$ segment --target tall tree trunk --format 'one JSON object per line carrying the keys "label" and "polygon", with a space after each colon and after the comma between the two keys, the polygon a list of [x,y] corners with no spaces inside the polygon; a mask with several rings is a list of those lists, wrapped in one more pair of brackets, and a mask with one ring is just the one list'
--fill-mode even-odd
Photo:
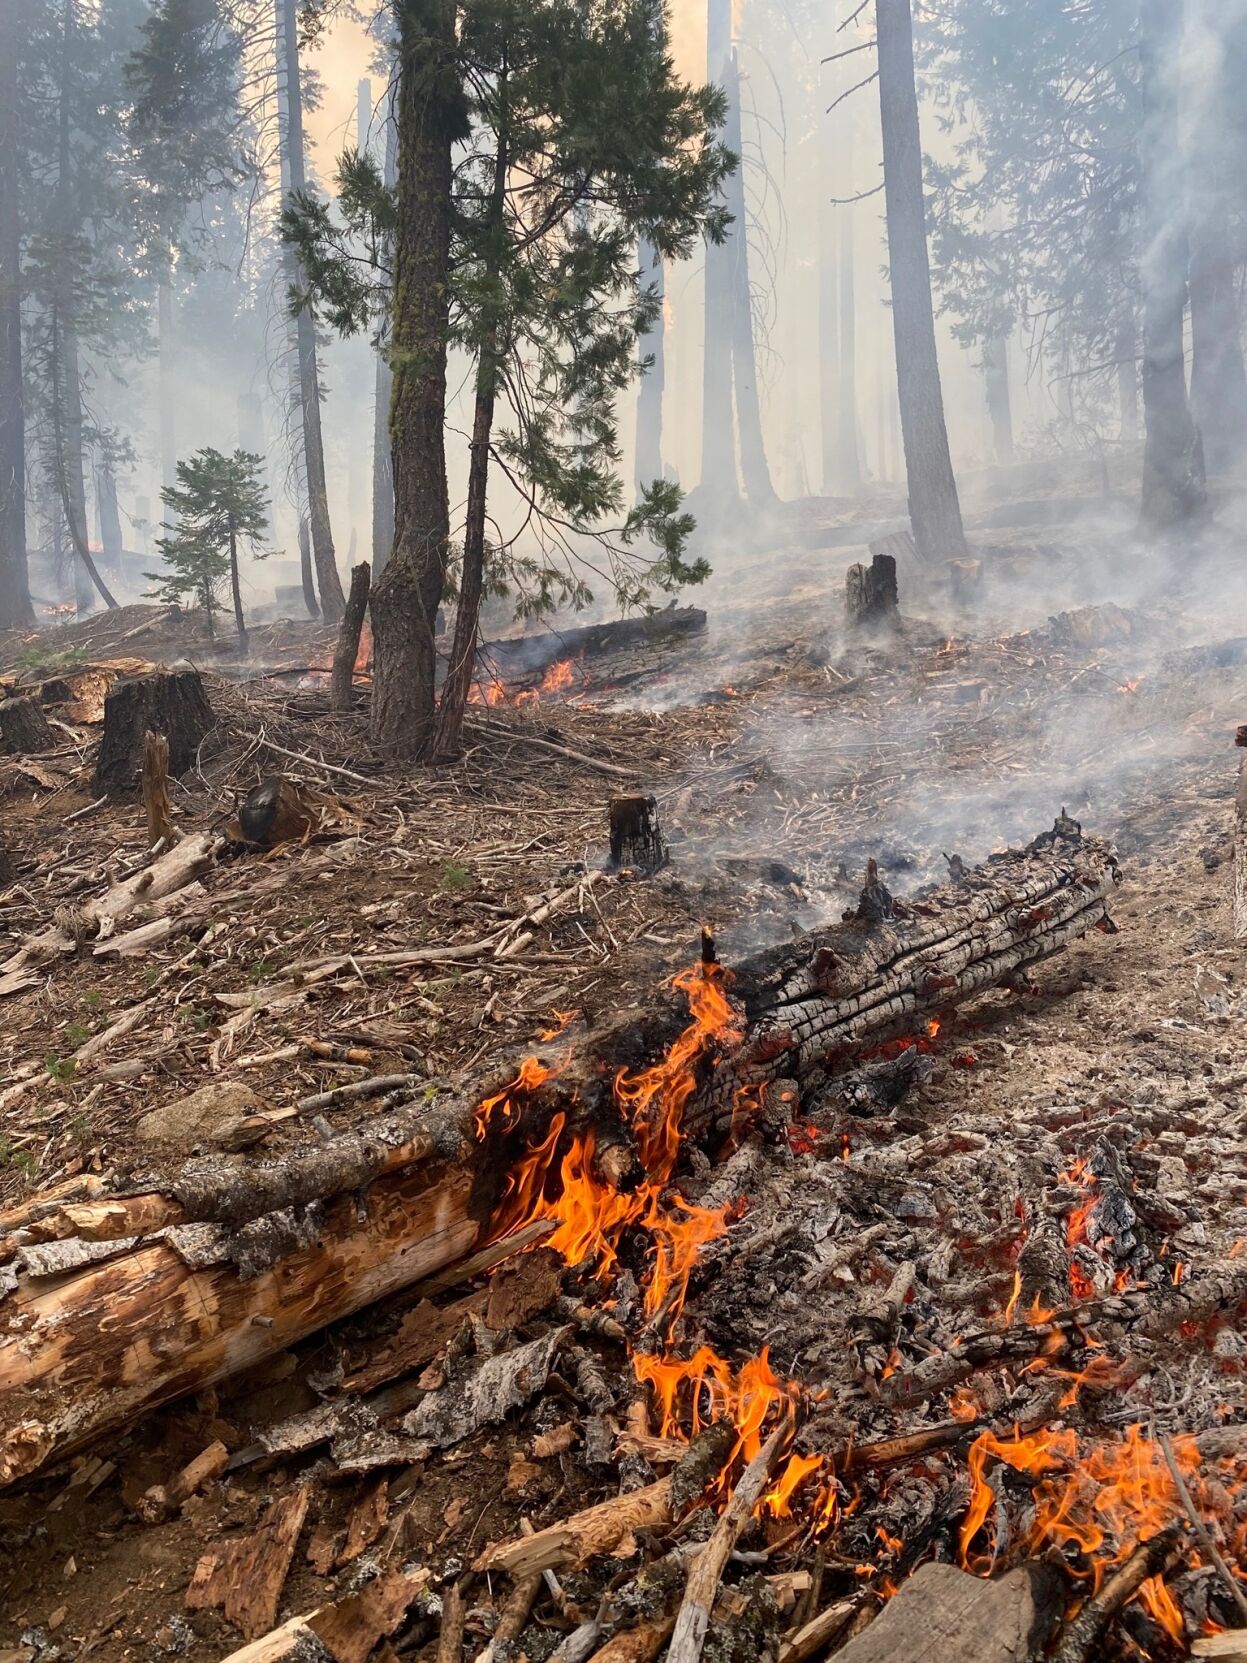
{"label": "tall tree trunk", "polygon": [[434,628],[445,581],[449,539],[449,512],[444,440],[449,302],[449,259],[453,145],[465,131],[463,91],[454,67],[455,0],[402,0],[396,9],[399,33],[397,222],[391,328],[393,391],[390,416],[395,502],[395,539],[390,561],[373,591],[374,678],[371,723],[374,741],[402,755],[423,759],[432,753],[436,726]]}
{"label": "tall tree trunk", "polygon": [[918,550],[924,559],[939,560],[964,556],[967,551],[946,429],[935,334],[923,190],[922,161],[914,67],[910,0],[876,0],[877,46],[891,296],[901,422],[911,522]]}
{"label": "tall tree trunk", "polygon": [[34,622],[26,568],[25,417],[21,328],[20,260],[20,186],[21,180],[17,19],[10,15],[7,28],[0,29],[0,629],[14,628]]}
{"label": "tall tree trunk", "polygon": [[[389,360],[388,330],[378,345],[375,370],[372,483],[372,570],[374,583],[384,572],[393,547],[395,526],[394,489],[389,422],[393,380]],[[395,89],[392,82],[386,103],[383,176],[387,188],[394,189],[397,170],[397,131],[395,115]]]}
{"label": "tall tree trunk", "polygon": [[1115,336],[1115,355],[1117,371],[1119,414],[1119,440],[1125,444],[1136,444],[1138,439],[1138,424],[1139,382],[1137,358],[1136,326],[1133,317],[1118,326]]}
{"label": "tall tree trunk", "polygon": [[1241,344],[1233,257],[1225,211],[1210,206],[1193,224],[1190,253],[1190,294],[1192,346],[1191,413],[1200,432],[1206,465],[1214,472],[1224,472],[1239,464],[1247,450],[1247,378]]}
{"label": "tall tree trunk", "polygon": [[120,570],[120,563],[123,552],[123,540],[115,474],[106,460],[95,471],[95,492],[100,544],[105,560],[112,563],[115,570]]}
{"label": "tall tree trunk", "polygon": [[[299,377],[299,397],[311,537],[322,614],[327,624],[337,624],[343,613],[345,601],[335,557],[329,514],[320,401],[320,389],[315,324],[310,311],[304,307],[295,319]],[[290,190],[303,191],[306,182],[296,0],[277,0],[278,77],[285,81],[285,146]]]}
{"label": "tall tree trunk", "polygon": [[309,523],[306,514],[300,516],[298,528],[298,544],[300,556],[300,574],[304,601],[309,615],[313,618],[319,618],[320,610],[316,595]]}
{"label": "tall tree trunk", "polygon": [[654,288],[663,304],[654,327],[646,332],[639,341],[639,357],[652,360],[639,379],[636,410],[635,475],[638,495],[654,481],[663,478],[662,441],[663,398],[665,382],[665,284],[663,256],[647,240],[641,239],[638,252],[639,282],[642,289]]}
{"label": "tall tree trunk", "polygon": [[836,247],[838,225],[837,210],[830,200],[833,173],[827,168],[821,176],[819,220],[819,276],[818,299],[820,418],[822,448],[822,487],[825,495],[832,496],[838,492],[840,482],[837,449],[839,428],[838,369],[840,355],[839,340],[840,307],[838,291],[839,266]]}
{"label": "tall tree trunk", "polygon": [[[451,657],[440,700],[437,745],[438,756],[453,757],[459,753],[461,731],[475,665],[479,615],[484,582],[489,454],[499,374],[499,333],[495,322],[488,326],[478,352],[461,578]],[[505,237],[506,186],[508,169],[507,76],[504,62],[496,87],[500,110],[490,212],[492,236]]]}
{"label": "tall tree trunk", "polygon": [[240,583],[236,529],[231,519],[229,526],[229,557],[232,598],[239,649],[245,655],[248,650],[248,640],[243,610]]}
{"label": "tall tree trunk", "polygon": [[1014,459],[1014,447],[1008,362],[1008,343],[1005,337],[996,337],[984,343],[983,360],[986,399],[992,430],[994,459],[999,464],[1008,464]]}
{"label": "tall tree trunk", "polygon": [[[110,609],[118,606],[96,567],[90,552],[85,500],[81,374],[72,292],[60,293],[59,282],[49,307],[53,453],[56,485],[75,557],[75,591],[80,615],[90,608],[92,585]],[[57,232],[66,239],[79,231],[73,207],[71,116],[74,100],[72,81],[73,41],[76,25],[75,0],[63,0],[58,122],[58,161],[56,217]]]}
{"label": "tall tree trunk", "polygon": [[1143,397],[1145,428],[1141,505],[1143,522],[1154,527],[1168,526],[1204,511],[1206,496],[1202,447],[1188,404],[1184,354],[1184,315],[1187,292],[1188,243],[1184,218],[1176,205],[1182,201],[1179,155],[1179,118],[1176,68],[1183,30],[1183,0],[1140,0],[1140,51],[1143,112],[1140,144],[1143,206]]}
{"label": "tall tree trunk", "polygon": [[[730,246],[706,242],[704,261],[704,320],[701,488],[708,498],[704,511],[707,518],[722,519],[728,517],[739,496],[732,412],[733,270]],[[724,87],[730,78],[731,0],[707,0],[707,78]],[[729,229],[729,239],[741,232],[740,224]]]}
{"label": "tall tree trunk", "polygon": [[[838,277],[840,320],[837,362],[837,403],[836,444],[839,487],[846,494],[856,493],[861,483],[861,462],[858,426],[856,379],[856,344],[854,208],[847,203],[836,208],[838,231]],[[853,190],[851,132],[844,144],[845,196],[851,195]]]}
{"label": "tall tree trunk", "polygon": [[748,248],[748,212],[745,198],[739,63],[734,49],[729,55],[727,84],[728,108],[723,141],[742,159],[726,183],[726,197],[734,222],[727,245],[732,264],[732,368],[742,476],[749,503],[762,507],[776,500],[766,455],[760,410]]}
{"label": "tall tree trunk", "polygon": [[170,273],[167,268],[159,283],[157,297],[158,403],[159,438],[162,489],[168,490],[176,485],[177,442],[175,409],[176,397],[174,354],[173,295]]}

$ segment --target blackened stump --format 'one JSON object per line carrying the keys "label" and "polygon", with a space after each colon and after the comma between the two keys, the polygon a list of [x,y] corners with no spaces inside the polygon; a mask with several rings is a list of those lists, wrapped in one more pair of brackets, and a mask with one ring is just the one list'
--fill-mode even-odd
{"label": "blackened stump", "polygon": [[31,755],[50,750],[55,742],[52,731],[38,703],[30,697],[19,697],[0,700],[0,755]]}
{"label": "blackened stump", "polygon": [[880,624],[893,625],[898,621],[898,593],[895,557],[885,554],[875,554],[869,567],[858,563],[850,566],[846,574],[846,620],[850,628]]}
{"label": "blackened stump", "polygon": [[169,773],[178,777],[193,764],[200,743],[216,722],[198,671],[188,668],[169,671],[158,671],[119,680],[105,698],[104,731],[94,777],[94,790],[114,798],[131,797],[138,793],[147,730],[165,734],[169,748]]}
{"label": "blackened stump", "polygon": [[655,872],[667,862],[668,852],[658,823],[655,797],[637,795],[622,795],[611,798],[609,808],[610,865],[614,868],[629,867]]}

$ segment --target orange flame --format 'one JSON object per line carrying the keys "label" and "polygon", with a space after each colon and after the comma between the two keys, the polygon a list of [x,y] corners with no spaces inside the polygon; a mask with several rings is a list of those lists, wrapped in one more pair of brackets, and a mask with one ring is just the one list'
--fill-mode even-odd
{"label": "orange flame", "polygon": [[518,1121],[522,1106],[522,1099],[553,1077],[554,1072],[534,1056],[524,1058],[516,1079],[508,1084],[502,1091],[482,1101],[474,1112],[474,1131],[478,1141],[483,1140],[497,1116],[502,1131],[510,1130]]}
{"label": "orange flame", "polygon": [[[1139,1425],[1132,1425],[1121,1441],[1081,1443],[1073,1429],[1045,1430],[1004,1439],[989,1430],[979,1434],[968,1455],[973,1494],[960,1534],[960,1560],[964,1567],[982,1575],[993,1569],[995,1554],[976,1553],[973,1544],[997,1505],[997,1496],[984,1475],[993,1458],[1037,1481],[1032,1488],[1033,1522],[1023,1550],[1034,1553],[1049,1545],[1086,1555],[1093,1589],[1099,1589],[1107,1572],[1124,1561],[1139,1545],[1186,1516],[1162,1446],[1144,1437]],[[1157,1577],[1144,1600],[1150,1611],[1175,1639],[1183,1639],[1181,1613]],[[1190,1436],[1174,1439],[1175,1461],[1188,1483],[1201,1465],[1197,1444]]]}

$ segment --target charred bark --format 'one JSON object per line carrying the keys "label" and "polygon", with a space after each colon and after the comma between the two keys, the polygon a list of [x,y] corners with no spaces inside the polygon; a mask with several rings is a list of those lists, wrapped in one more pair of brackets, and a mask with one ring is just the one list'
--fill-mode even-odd
{"label": "charred bark", "polygon": [[901,421],[912,528],[920,554],[926,560],[960,558],[967,552],[946,427],[936,343],[926,228],[910,0],[876,0],[878,65],[891,297]]}
{"label": "charred bark", "polygon": [[54,736],[40,705],[31,697],[0,698],[0,755],[34,755],[54,748]]}
{"label": "charred bark", "polygon": [[398,204],[391,338],[393,392],[390,415],[395,502],[395,540],[390,560],[374,590],[371,612],[374,642],[373,738],[378,744],[404,756],[425,760],[432,752],[436,724],[434,630],[445,581],[450,535],[444,439],[449,302],[449,256],[453,145],[465,131],[464,95],[454,67],[455,11],[449,0],[404,0],[399,7]]}
{"label": "charred bark", "polygon": [[1140,144],[1143,188],[1143,396],[1145,427],[1141,504],[1143,523],[1159,529],[1202,513],[1206,503],[1205,472],[1201,442],[1188,405],[1183,338],[1188,256],[1186,226],[1173,204],[1181,198],[1180,181],[1175,175],[1179,146],[1178,93],[1174,68],[1181,42],[1183,7],[1181,0],[1142,0],[1140,11],[1140,46],[1143,116]]}
{"label": "charred bark", "polygon": [[103,735],[94,777],[94,790],[118,799],[137,795],[142,768],[146,733],[149,729],[165,735],[169,742],[169,772],[178,777],[191,766],[201,741],[216,722],[198,671],[191,669],[152,673],[118,680],[106,697]]}

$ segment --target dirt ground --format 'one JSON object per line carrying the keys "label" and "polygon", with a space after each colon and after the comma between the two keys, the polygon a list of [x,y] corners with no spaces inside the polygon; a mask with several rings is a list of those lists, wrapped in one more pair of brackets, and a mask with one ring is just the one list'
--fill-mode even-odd
{"label": "dirt ground", "polygon": [[[225,824],[239,795],[278,768],[339,799],[339,820],[305,845],[231,856],[211,874],[212,908],[196,931],[134,959],[89,952],[53,964],[0,1009],[0,1196],[7,1205],[73,1177],[166,1170],[195,1145],[195,1135],[141,1121],[209,1081],[251,1109],[278,1109],[366,1074],[411,1073],[454,1089],[531,1044],[557,1011],[580,1010],[592,1022],[638,1003],[696,955],[700,925],[714,921],[724,961],[832,917],[852,899],[873,856],[898,894],[942,872],[945,854],[973,859],[1044,829],[1062,807],[1118,846],[1123,872],[1113,935],[1093,934],[1035,972],[1029,992],[991,993],[941,1023],[920,1119],[1007,1136],[1011,1123],[1093,1125],[1150,1106],[1208,1128],[1217,1169],[1192,1173],[1193,1216],[1171,1251],[1190,1260],[1226,1254],[1247,1231],[1241,945],[1234,942],[1229,898],[1235,726],[1247,709],[1247,660],[1202,664],[1194,649],[1236,636],[1232,618],[1143,601],[1124,609],[1125,627],[1084,641],[1049,619],[1093,600],[1085,559],[1102,533],[1074,519],[1035,538],[1025,527],[984,530],[985,596],[975,611],[954,615],[939,591],[905,600],[900,635],[863,645],[840,631],[842,569],[855,551],[791,546],[774,554],[764,577],[734,574],[706,597],[709,634],[636,664],[584,662],[581,683],[564,700],[475,712],[463,761],[416,775],[369,753],[364,690],[351,715],[330,716],[322,689],[293,674],[241,681],[219,664],[204,675],[219,723],[173,798],[184,831]],[[304,1534],[344,1524],[365,1488],[306,1463],[243,1463],[169,1521],[143,1523],[137,1502],[217,1436],[238,1453],[267,1425],[319,1401],[308,1380],[372,1346],[403,1300],[316,1337],[256,1372],[153,1414],[101,1451],[111,1468],[95,1487],[70,1488],[67,1468],[0,1497],[0,1658],[218,1660],[241,1641],[219,1614],[184,1609],[185,1588],[203,1547],[246,1525],[311,1471],[316,1495]],[[0,758],[0,840],[12,863],[0,900],[0,955],[144,858],[146,831],[138,803],[93,805],[89,767],[99,725],[66,719],[37,773]],[[538,1527],[601,1495],[602,1478],[574,1454],[534,1461],[532,1439],[564,1418],[556,1398],[523,1423],[476,1435],[437,1460],[390,1476],[388,1545],[445,1577],[526,1515]],[[0,671],[28,678],[123,654],[163,661],[198,653],[175,619],[149,609],[0,646]],[[662,873],[603,875],[607,798],[628,783],[654,794],[672,858]],[[309,1610],[352,1588],[369,1556],[319,1575],[300,1547],[282,1596],[282,1613]],[[252,645],[264,667],[323,662],[324,637],[271,625]],[[1221,1421],[1247,1418],[1247,1383],[1235,1370],[1215,1383]],[[532,938],[510,958],[472,949],[515,923]],[[397,1654],[431,1657],[435,1624],[412,1622]],[[459,962],[384,964],[378,955],[465,948]],[[265,1143],[272,1154],[307,1136],[293,1115]],[[312,1054],[307,1042],[368,1051],[363,1064]],[[74,1055],[135,1010],[135,1023],[79,1062]],[[864,1121],[850,1165],[889,1133]],[[1183,1132],[1158,1133],[1158,1154],[1181,1153]],[[348,1103],[327,1111],[336,1126],[363,1112]],[[554,896],[553,914],[530,927],[526,917]]]}

